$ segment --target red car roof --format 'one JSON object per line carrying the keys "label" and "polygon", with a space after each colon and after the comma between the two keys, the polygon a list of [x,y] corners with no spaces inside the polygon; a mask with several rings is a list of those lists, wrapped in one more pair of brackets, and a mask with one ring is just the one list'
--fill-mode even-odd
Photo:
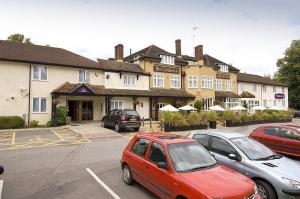
{"label": "red car roof", "polygon": [[158,141],[162,143],[169,144],[179,143],[184,142],[188,142],[195,141],[190,138],[189,138],[182,136],[170,133],[166,133],[160,132],[162,133],[141,133],[136,135],[140,138],[146,138]]}

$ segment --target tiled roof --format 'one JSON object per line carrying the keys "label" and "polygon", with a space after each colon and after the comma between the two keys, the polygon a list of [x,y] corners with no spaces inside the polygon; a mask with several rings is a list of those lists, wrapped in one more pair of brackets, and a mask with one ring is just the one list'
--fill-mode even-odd
{"label": "tiled roof", "polygon": [[97,59],[99,66],[110,70],[112,71],[121,72],[128,72],[142,74],[150,75],[150,74],[145,72],[140,66],[141,65],[131,63],[123,62],[116,61],[110,60]]}
{"label": "tiled roof", "polygon": [[271,79],[257,75],[251,74],[242,73],[238,73],[237,77],[237,81],[240,82],[245,82],[256,83],[270,85],[284,86],[288,86],[288,85]]}
{"label": "tiled roof", "polygon": [[256,96],[251,93],[247,91],[244,91],[239,95],[243,98],[256,98],[254,97]]}
{"label": "tiled roof", "polygon": [[51,65],[64,66],[77,67],[88,68],[103,69],[94,61],[74,53],[61,48],[42,46],[29,44],[25,44],[17,43],[1,40],[0,41],[0,60],[5,61],[9,61],[26,63],[41,64]]}
{"label": "tiled roof", "polygon": [[239,69],[236,68],[231,65],[217,59],[207,54],[205,54],[204,57],[204,64],[218,69],[221,68],[217,65],[222,64],[228,65],[228,70],[230,71],[239,72]]}
{"label": "tiled roof", "polygon": [[[53,91],[52,94],[69,95],[94,95],[103,96],[107,95],[112,96],[133,96],[140,97],[138,96],[145,97],[165,97],[186,98],[194,98],[195,96],[184,91],[177,89],[160,89],[140,90],[118,89],[108,89],[101,85],[81,84],[74,84],[67,82],[62,85]],[[87,90],[87,92],[82,92],[80,91],[83,86],[85,91]]]}
{"label": "tiled roof", "polygon": [[215,91],[215,95],[217,99],[217,97],[222,98],[241,98],[241,96],[233,92],[229,91]]}
{"label": "tiled roof", "polygon": [[138,56],[139,56],[142,58],[148,58],[160,60],[160,55],[167,55],[175,57],[175,60],[176,64],[183,65],[181,64],[186,65],[187,63],[187,61],[183,59],[178,56],[177,57],[174,53],[170,53],[163,49],[155,45],[151,45],[147,47],[132,54],[124,58],[125,62],[126,61],[132,62],[133,61],[133,57]]}

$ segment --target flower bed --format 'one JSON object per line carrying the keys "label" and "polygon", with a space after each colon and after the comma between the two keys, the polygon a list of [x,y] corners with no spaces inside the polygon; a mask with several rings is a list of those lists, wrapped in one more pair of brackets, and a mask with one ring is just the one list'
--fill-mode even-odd
{"label": "flower bed", "polygon": [[290,122],[293,120],[291,119],[279,119],[277,120],[266,120],[254,121],[238,122],[226,121],[226,127],[233,127],[242,126],[253,125],[257,124],[274,123],[279,123]]}
{"label": "flower bed", "polygon": [[207,129],[207,124],[192,125],[186,126],[174,126],[165,124],[164,126],[164,130],[165,132],[178,131],[196,130],[199,129]]}

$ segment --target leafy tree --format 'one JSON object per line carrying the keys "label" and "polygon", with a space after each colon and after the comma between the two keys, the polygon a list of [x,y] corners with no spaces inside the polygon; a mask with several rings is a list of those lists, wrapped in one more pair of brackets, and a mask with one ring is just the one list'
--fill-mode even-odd
{"label": "leafy tree", "polygon": [[300,109],[300,40],[296,40],[292,41],[291,46],[287,48],[284,54],[283,58],[278,59],[277,64],[278,70],[275,75],[275,79],[276,79],[281,82],[286,83],[289,87],[289,105],[294,108],[296,109]]}
{"label": "leafy tree", "polygon": [[34,43],[32,43],[30,38],[24,38],[26,37],[22,34],[16,33],[12,34],[6,39],[9,41],[17,43],[32,44]]}
{"label": "leafy tree", "polygon": [[194,106],[197,110],[198,108],[198,111],[203,110],[203,104],[202,100],[197,99],[194,103]]}

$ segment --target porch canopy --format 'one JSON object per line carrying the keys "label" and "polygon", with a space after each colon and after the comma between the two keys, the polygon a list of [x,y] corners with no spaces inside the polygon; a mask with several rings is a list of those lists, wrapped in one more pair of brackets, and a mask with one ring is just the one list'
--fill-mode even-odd
{"label": "porch canopy", "polygon": [[157,88],[148,90],[144,90],[122,89],[118,89],[106,88],[102,85],[93,85],[84,83],[74,84],[67,82],[62,85],[54,90],[53,89],[52,95],[57,95],[55,96],[64,95],[71,95],[104,96],[109,96],[140,97],[168,97],[192,99],[196,97],[195,96],[182,90],[178,89],[159,89]]}
{"label": "porch canopy", "polygon": [[169,104],[159,109],[159,111],[168,112],[178,112],[179,110],[173,106]]}
{"label": "porch canopy", "polygon": [[254,106],[256,107],[252,107],[251,110],[263,110],[267,109],[263,106]]}
{"label": "porch canopy", "polygon": [[177,109],[184,111],[188,111],[199,110],[189,105],[184,105],[186,106],[183,106]]}
{"label": "porch canopy", "polygon": [[224,110],[221,106],[217,105],[214,105],[216,106],[209,107],[209,110],[218,111],[224,111],[225,109]]}
{"label": "porch canopy", "polygon": [[254,97],[256,96],[251,93],[247,91],[244,91],[239,95],[243,98],[256,98]]}
{"label": "porch canopy", "polygon": [[239,111],[246,110],[248,109],[242,106],[239,105],[231,108],[230,109],[230,110]]}

